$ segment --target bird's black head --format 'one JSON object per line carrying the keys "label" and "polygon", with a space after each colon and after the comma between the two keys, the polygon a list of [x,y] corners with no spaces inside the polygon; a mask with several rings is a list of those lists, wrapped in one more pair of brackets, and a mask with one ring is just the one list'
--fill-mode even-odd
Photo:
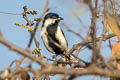
{"label": "bird's black head", "polygon": [[51,18],[49,19],[54,19],[63,20],[63,18],[59,17],[59,15],[55,13],[50,13],[46,14],[44,18],[45,20]]}
{"label": "bird's black head", "polygon": [[44,22],[49,20],[49,23],[53,23],[51,24],[57,23],[61,20],[63,20],[63,18],[61,17],[59,17],[59,15],[55,13],[49,13],[45,15],[43,22],[44,24]]}

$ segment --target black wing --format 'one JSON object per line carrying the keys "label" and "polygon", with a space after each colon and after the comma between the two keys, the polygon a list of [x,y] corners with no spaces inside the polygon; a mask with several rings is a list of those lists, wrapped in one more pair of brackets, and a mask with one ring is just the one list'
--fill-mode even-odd
{"label": "black wing", "polygon": [[51,26],[50,24],[48,28],[47,26],[48,37],[49,45],[57,55],[60,54],[61,54],[65,51],[62,50],[60,50],[62,49],[58,46],[54,44],[56,43],[60,45],[60,42],[56,39],[55,35],[57,28],[58,24],[52,24]]}

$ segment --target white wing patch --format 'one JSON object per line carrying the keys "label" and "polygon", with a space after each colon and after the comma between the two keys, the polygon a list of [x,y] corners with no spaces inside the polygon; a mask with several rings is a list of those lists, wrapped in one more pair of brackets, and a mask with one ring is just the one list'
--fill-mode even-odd
{"label": "white wing patch", "polygon": [[66,50],[68,49],[67,43],[61,30],[59,26],[57,27],[56,36],[57,40],[60,42],[62,47]]}

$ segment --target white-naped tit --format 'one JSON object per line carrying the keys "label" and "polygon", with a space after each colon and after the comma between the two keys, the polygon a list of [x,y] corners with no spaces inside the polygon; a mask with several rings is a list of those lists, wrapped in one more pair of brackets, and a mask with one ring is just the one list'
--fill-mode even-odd
{"label": "white-naped tit", "polygon": [[59,22],[64,19],[61,17],[59,17],[59,15],[55,13],[49,13],[45,15],[42,26],[40,34],[42,38],[44,44],[48,51],[50,51],[52,53],[57,55],[62,54],[67,51],[68,47],[68,43],[67,42],[64,34],[62,30],[59,25]]}

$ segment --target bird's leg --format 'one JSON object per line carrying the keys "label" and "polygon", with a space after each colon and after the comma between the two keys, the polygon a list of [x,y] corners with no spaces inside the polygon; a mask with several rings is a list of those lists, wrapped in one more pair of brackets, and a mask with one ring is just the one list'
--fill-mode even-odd
{"label": "bird's leg", "polygon": [[65,67],[67,65],[66,61],[67,63],[67,59],[66,55],[62,54],[61,55],[62,59],[61,57],[63,64],[62,62],[62,67]]}
{"label": "bird's leg", "polygon": [[55,60],[53,64],[57,66],[58,66],[58,62],[59,62],[57,58],[57,55],[54,55],[52,58],[56,59]]}

